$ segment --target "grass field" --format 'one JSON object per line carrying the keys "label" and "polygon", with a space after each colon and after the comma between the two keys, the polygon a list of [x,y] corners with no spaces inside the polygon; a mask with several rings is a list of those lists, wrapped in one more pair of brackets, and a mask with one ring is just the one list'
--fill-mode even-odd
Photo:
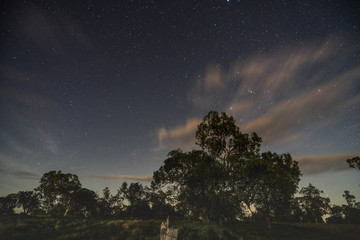
{"label": "grass field", "polygon": [[[136,239],[159,240],[160,220],[132,220],[90,219],[56,218],[34,217],[23,217],[16,216],[12,217],[0,217],[0,239],[8,240],[15,239],[98,239],[102,240],[111,239]],[[178,221],[170,221],[170,225],[179,228],[178,240],[195,239],[199,240],[204,239],[231,239],[254,240],[263,239],[267,240],[290,239],[299,239],[333,240],[337,239],[350,240],[356,240],[360,239],[360,225],[348,225],[316,224],[282,223],[274,223],[271,230],[267,230],[264,223],[242,222],[226,223],[221,227],[214,223],[204,224],[198,222]]]}

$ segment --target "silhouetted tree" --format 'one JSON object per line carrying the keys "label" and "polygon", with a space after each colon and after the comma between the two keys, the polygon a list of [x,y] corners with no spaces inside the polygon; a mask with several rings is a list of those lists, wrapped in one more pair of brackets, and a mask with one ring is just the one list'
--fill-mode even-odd
{"label": "silhouetted tree", "polygon": [[360,157],[358,156],[355,157],[350,159],[347,159],[347,163],[348,163],[350,168],[354,168],[359,171],[360,171]]}
{"label": "silhouetted tree", "polygon": [[291,207],[291,202],[297,189],[300,178],[300,171],[297,162],[293,161],[290,154],[285,154],[279,155],[275,153],[267,152],[261,154],[261,158],[255,159],[250,163],[250,177],[252,181],[248,187],[254,192],[254,199],[256,210],[264,216],[269,230],[271,227],[271,223],[270,219],[273,217],[280,218],[290,215]]}
{"label": "silhouetted tree", "polygon": [[109,217],[114,215],[114,211],[115,197],[111,195],[110,191],[108,187],[105,187],[103,190],[103,197],[98,200],[98,209],[99,215],[105,217]]}
{"label": "silhouetted tree", "polygon": [[47,215],[51,210],[62,211],[65,217],[73,204],[73,194],[81,188],[81,184],[77,176],[69,173],[65,174],[60,171],[51,171],[44,174],[40,181],[40,186],[35,189],[37,191],[41,194],[43,207],[44,207]]}
{"label": "silhouetted tree", "polygon": [[15,212],[14,213],[14,209],[17,205],[18,198],[17,200],[17,194],[12,193],[14,194],[9,194],[5,197],[0,197],[0,215],[13,215]]}
{"label": "silhouetted tree", "polygon": [[326,197],[326,198],[321,196],[321,193],[323,193],[323,191],[318,189],[314,186],[309,183],[309,187],[304,187],[300,190],[300,194],[303,196],[297,198],[299,202],[299,204],[303,212],[305,221],[315,222],[316,223],[323,222],[322,216],[327,213],[329,212],[330,207],[329,202],[330,204],[330,199]]}
{"label": "silhouetted tree", "polygon": [[126,207],[126,211],[128,215],[131,219],[138,218],[149,218],[151,210],[149,204],[148,193],[147,189],[143,187],[141,183],[132,183],[128,186],[126,182],[124,182],[120,188],[120,192],[125,200],[127,200],[129,204]]}
{"label": "silhouetted tree", "polygon": [[18,201],[17,202],[17,206],[23,208],[23,213],[27,215],[39,208],[40,204],[40,198],[39,194],[33,191],[19,191],[17,194]]}
{"label": "silhouetted tree", "polygon": [[345,216],[345,219],[348,224],[360,224],[360,202],[356,202],[355,196],[351,194],[350,193],[349,191],[345,190],[343,196],[345,199],[347,203],[347,205],[343,205],[343,212]]}
{"label": "silhouetted tree", "polygon": [[169,191],[164,192],[162,188],[160,188],[154,184],[152,183],[150,188],[149,197],[149,203],[151,207],[152,217],[158,219],[164,219],[169,216],[172,217],[177,217],[177,215],[173,206],[175,202],[174,203],[174,199],[172,196],[172,191],[168,190]]}
{"label": "silhouetted tree", "polygon": [[243,207],[244,203],[252,212],[252,207],[256,204],[258,210],[263,212],[268,220],[270,215],[279,214],[289,202],[296,190],[299,180],[300,172],[296,162],[292,160],[290,154],[279,155],[270,153],[259,154],[261,139],[255,132],[250,135],[242,133],[236,125],[234,118],[223,113],[220,114],[214,111],[210,111],[199,125],[195,135],[197,144],[202,149],[184,153],[180,149],[169,152],[168,157],[158,171],[155,171],[153,184],[161,186],[169,185],[173,188],[178,202],[177,209],[182,211],[184,215],[200,218],[205,222],[211,219],[218,220],[220,224],[224,220],[234,219],[243,215]]}
{"label": "silhouetted tree", "polygon": [[86,188],[81,188],[73,193],[72,211],[72,215],[79,216],[85,216],[83,217],[92,216],[96,216],[97,214],[97,199],[98,197],[95,192]]}
{"label": "silhouetted tree", "polygon": [[333,205],[332,207],[331,205],[330,212],[331,216],[326,219],[326,222],[329,223],[338,224],[342,224],[346,222],[344,218],[344,212],[343,214],[344,208],[342,207],[337,205]]}

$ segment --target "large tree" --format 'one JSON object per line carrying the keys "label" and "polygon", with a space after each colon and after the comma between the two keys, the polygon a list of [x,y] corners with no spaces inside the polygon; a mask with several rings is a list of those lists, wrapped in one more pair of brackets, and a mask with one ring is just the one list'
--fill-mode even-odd
{"label": "large tree", "polygon": [[63,212],[63,215],[66,216],[74,202],[74,193],[81,189],[81,184],[77,176],[73,174],[67,173],[65,174],[60,171],[51,171],[44,174],[40,181],[40,186],[35,189],[41,194],[43,202],[43,207],[48,215],[49,211],[56,209]]}
{"label": "large tree", "polygon": [[[177,195],[178,204],[176,208],[186,215],[207,221],[211,219],[220,221],[237,217],[243,214],[242,209],[244,202],[250,209],[256,203],[260,212],[267,203],[268,209],[274,209],[277,201],[286,202],[291,198],[296,190],[300,173],[296,162],[292,161],[290,154],[280,155],[270,153],[260,154],[261,139],[256,133],[248,134],[242,133],[236,125],[234,118],[223,113],[220,114],[214,111],[210,111],[199,125],[195,135],[197,144],[202,149],[183,153],[180,149],[169,152],[168,157],[158,171],[154,172],[154,184],[165,185],[171,185]],[[256,164],[261,164],[261,174],[257,168]],[[275,183],[279,190],[272,187]],[[262,197],[265,194],[267,198]]]}
{"label": "large tree", "polygon": [[185,153],[178,149],[170,152],[162,167],[154,173],[154,183],[169,184],[175,189],[174,193],[178,193],[177,198],[179,202],[177,205],[177,209],[184,213],[185,215],[197,218],[201,218],[204,222],[214,219],[224,218],[225,216],[234,215],[234,209],[230,204],[228,196],[223,188],[225,175],[220,163],[203,151],[195,150]]}

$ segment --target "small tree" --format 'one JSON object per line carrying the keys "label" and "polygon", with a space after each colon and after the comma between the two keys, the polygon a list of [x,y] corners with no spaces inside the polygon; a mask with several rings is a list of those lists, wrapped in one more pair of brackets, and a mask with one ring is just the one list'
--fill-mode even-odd
{"label": "small tree", "polygon": [[345,199],[347,203],[347,205],[343,205],[343,210],[345,217],[346,222],[349,224],[360,224],[360,202],[356,202],[355,196],[351,194],[350,193],[349,191],[345,190],[343,196]]}
{"label": "small tree", "polygon": [[303,196],[297,198],[300,206],[303,211],[304,216],[305,220],[316,223],[323,222],[322,216],[327,213],[329,212],[330,206],[329,204],[331,199],[323,197],[320,195],[324,192],[323,191],[318,189],[314,186],[309,183],[309,187],[304,187],[300,190],[300,194]]}
{"label": "small tree", "polygon": [[95,192],[86,188],[82,188],[77,191],[73,193],[73,204],[72,215],[88,217],[89,216],[96,216],[97,214],[97,199],[98,197]]}
{"label": "small tree", "polygon": [[360,157],[358,156],[355,157],[350,159],[347,159],[347,163],[348,163],[350,168],[354,168],[359,171],[360,171]]}
{"label": "small tree", "polygon": [[116,200],[118,195],[112,196],[108,187],[105,187],[103,190],[103,197],[99,199],[98,204],[98,211],[100,216],[107,217],[114,216],[116,211],[115,211],[116,206],[115,205],[117,201]]}
{"label": "small tree", "polygon": [[39,194],[33,191],[19,191],[17,194],[18,199],[17,206],[23,208],[23,213],[27,215],[34,211],[36,208],[37,210],[40,205],[40,203]]}
{"label": "small tree", "polygon": [[138,218],[148,218],[151,210],[149,204],[148,192],[146,188],[143,187],[141,183],[131,183],[128,188],[128,186],[126,182],[124,182],[121,187],[120,190],[120,194],[121,192],[123,198],[128,201],[129,205],[126,206],[126,211],[128,215],[131,219]]}
{"label": "small tree", "polygon": [[18,197],[17,199],[17,194],[10,194],[5,197],[0,197],[0,215],[12,215],[15,213],[14,210],[14,209],[17,205]]}
{"label": "small tree", "polygon": [[330,208],[330,212],[331,216],[326,219],[327,224],[328,223],[341,224],[345,223],[344,215],[343,210],[344,212],[344,208],[340,206],[336,205],[334,205]]}

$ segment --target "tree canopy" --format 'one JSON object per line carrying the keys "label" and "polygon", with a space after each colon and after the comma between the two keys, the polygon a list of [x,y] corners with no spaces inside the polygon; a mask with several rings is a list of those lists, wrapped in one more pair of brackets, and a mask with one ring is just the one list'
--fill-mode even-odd
{"label": "tree canopy", "polygon": [[269,152],[260,154],[261,138],[255,133],[248,134],[242,133],[236,125],[233,117],[214,111],[210,111],[199,125],[195,135],[196,143],[202,149],[185,152],[179,149],[171,151],[159,170],[154,172],[154,184],[170,185],[176,189],[178,205],[188,215],[195,218],[199,218],[206,222],[210,219],[220,221],[234,219],[244,215],[244,204],[250,211],[254,208],[263,213],[267,220],[284,210],[289,200],[295,194],[300,177],[300,171],[296,162],[292,160],[290,154],[278,154]]}

